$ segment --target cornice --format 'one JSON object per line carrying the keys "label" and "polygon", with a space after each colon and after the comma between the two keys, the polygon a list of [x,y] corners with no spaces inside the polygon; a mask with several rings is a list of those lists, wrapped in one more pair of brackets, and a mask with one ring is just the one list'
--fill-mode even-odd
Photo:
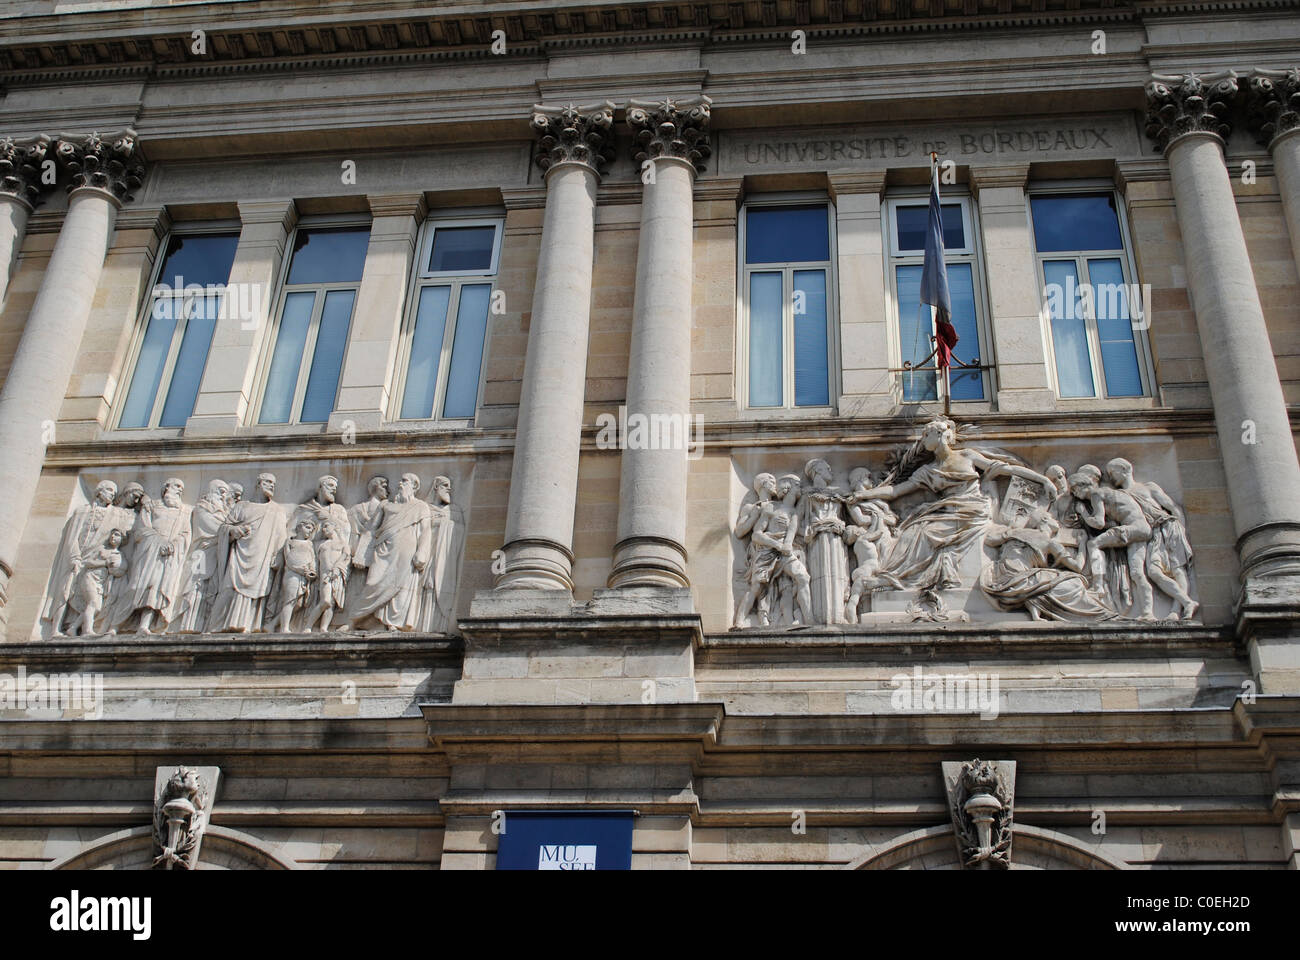
{"label": "cornice", "polygon": [[[944,0],[782,0],[739,2],[656,2],[633,4],[571,4],[561,9],[539,0],[514,4],[504,12],[499,4],[466,5],[455,11],[404,9],[376,11],[370,5],[263,3],[253,8],[221,3],[10,18],[0,22],[0,76],[10,83],[130,76],[149,71],[160,76],[196,76],[263,70],[283,70],[479,58],[544,56],[553,52],[636,44],[730,45],[781,40],[788,43],[792,29],[804,29],[809,39],[901,33],[944,32],[1087,22],[1123,22],[1154,16],[1291,8],[1291,0],[1224,0],[1220,2],[1145,3],[1138,0],[961,0],[961,13],[953,14]],[[208,31],[205,54],[192,53],[191,30],[204,22],[222,25]],[[494,31],[506,34],[505,54],[491,53]]]}

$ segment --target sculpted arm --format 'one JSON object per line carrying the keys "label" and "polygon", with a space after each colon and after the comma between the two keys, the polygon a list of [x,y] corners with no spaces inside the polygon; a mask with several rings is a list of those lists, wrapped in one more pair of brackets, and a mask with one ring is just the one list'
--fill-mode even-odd
{"label": "sculpted arm", "polygon": [[899,484],[880,486],[865,491],[860,495],[855,495],[857,500],[878,499],[893,500],[924,488],[918,480],[910,479]]}
{"label": "sculpted arm", "polygon": [[754,526],[752,538],[754,542],[767,547],[778,550],[782,549],[783,542],[775,539],[768,534],[767,530],[769,519],[769,515],[763,512]]}

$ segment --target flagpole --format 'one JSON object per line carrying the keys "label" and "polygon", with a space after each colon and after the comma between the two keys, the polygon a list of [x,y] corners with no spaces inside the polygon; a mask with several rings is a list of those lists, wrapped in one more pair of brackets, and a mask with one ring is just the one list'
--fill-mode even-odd
{"label": "flagpole", "polygon": [[[950,364],[943,364],[944,390],[944,408],[945,416],[949,416],[951,412],[951,395]],[[935,151],[931,151],[931,182],[933,183],[935,178],[939,154]],[[931,321],[933,325],[933,315]]]}

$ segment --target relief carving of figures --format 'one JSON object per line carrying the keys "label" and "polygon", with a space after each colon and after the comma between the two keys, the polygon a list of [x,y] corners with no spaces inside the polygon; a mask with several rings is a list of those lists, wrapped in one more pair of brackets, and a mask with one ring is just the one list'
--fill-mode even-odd
{"label": "relief carving of figures", "polygon": [[187,564],[185,585],[178,603],[177,617],[172,629],[182,633],[198,633],[204,629],[216,594],[216,581],[218,541],[222,525],[226,521],[231,502],[230,486],[223,480],[215,479],[209,482],[208,491],[195,505],[192,516],[193,536]]}
{"label": "relief carving of figures", "polygon": [[276,479],[273,474],[263,473],[256,480],[256,501],[240,500],[232,505],[218,538],[218,596],[207,628],[215,632],[252,632],[261,629],[266,616],[274,617],[275,611],[267,609],[274,582],[272,564],[288,538],[287,519],[279,505],[274,502]]}
{"label": "relief carving of figures", "polygon": [[289,634],[294,615],[307,610],[312,586],[317,577],[316,555],[314,540],[318,525],[311,516],[302,516],[293,526],[290,536],[272,562],[272,569],[280,573],[269,606],[271,611],[276,611],[275,630]]}
{"label": "relief carving of figures", "polygon": [[[761,489],[756,479],[756,490],[760,496],[775,495],[779,500],[761,500],[750,531],[751,547],[747,589],[738,606],[733,622],[736,628],[745,626],[760,598],[776,587],[787,599],[779,602],[790,605],[790,610],[780,613],[783,623],[813,624],[810,579],[798,539],[801,512],[798,506],[801,493],[801,480],[791,473],[768,485],[765,479]],[[773,597],[767,597],[769,621]],[[780,590],[783,581],[788,585],[788,589]]]}
{"label": "relief carving of figures", "polygon": [[80,567],[68,605],[77,614],[68,631],[70,636],[79,636],[96,633],[96,620],[115,590],[120,590],[122,579],[127,571],[120,549],[126,537],[122,529],[111,528],[104,544],[81,555]]}
{"label": "relief carving of figures", "polygon": [[429,501],[419,500],[420,481],[414,473],[403,474],[396,498],[390,500],[388,479],[375,475],[366,486],[367,498],[349,509],[339,502],[340,481],[329,474],[318,479],[314,497],[289,510],[276,501],[276,476],[266,472],[257,477],[252,500],[244,500],[242,486],[219,479],[208,480],[205,495],[192,507],[183,503],[184,484],[169,478],[158,500],[148,498],[139,482],[126,483],[120,496],[113,480],[99,482],[92,501],[70,514],[51,570],[42,615],[54,637],[127,633],[278,632],[291,633],[359,629],[417,631],[447,635],[454,633],[459,574],[466,536],[465,513],[453,499],[451,478],[436,476]]}
{"label": "relief carving of figures", "polygon": [[353,565],[367,570],[351,614],[350,627],[355,629],[374,621],[382,628],[410,631],[418,626],[422,573],[430,557],[431,538],[429,505],[417,497],[421,482],[415,474],[408,473],[401,475],[395,499],[382,502],[369,528],[362,533]]}
{"label": "relief carving of figures", "polygon": [[[310,519],[313,524],[312,552],[314,565],[317,546],[323,540],[326,523],[342,536],[343,542],[350,544],[352,539],[351,518],[347,509],[337,501],[339,482],[332,474],[319,477],[314,498],[297,506],[288,525],[290,531],[295,531],[303,519]],[[280,620],[278,628],[281,632],[297,632],[304,629],[303,622],[308,612],[319,609],[320,593],[320,583],[314,574],[307,582],[307,592],[294,603],[292,622]],[[273,605],[277,610],[281,610],[282,602]],[[285,567],[285,575],[290,569]]]}
{"label": "relief carving of figures", "polygon": [[844,539],[846,525],[843,519],[844,492],[832,486],[833,472],[825,460],[815,459],[806,463],[805,474],[809,482],[802,495],[802,539],[805,545],[806,562],[811,584],[811,622],[830,624],[845,622],[845,606],[849,596],[850,574]]}
{"label": "relief carving of figures", "polygon": [[870,471],[865,468],[857,468],[850,473],[851,498],[846,508],[851,522],[845,530],[845,542],[852,548],[854,559],[846,617],[847,623],[857,623],[863,599],[880,583],[878,576],[884,558],[891,551],[896,538],[897,517],[884,500],[866,498],[866,492],[875,485]]}
{"label": "relief carving of figures", "polygon": [[347,541],[347,531],[332,519],[327,519],[321,524],[320,539],[316,549],[317,593],[315,606],[308,612],[304,632],[311,632],[317,625],[322,632],[328,630],[335,612],[345,607],[345,592],[351,565],[352,556]]}
{"label": "relief carving of figures", "polygon": [[41,618],[52,623],[52,636],[63,636],[70,603],[83,562],[83,558],[104,546],[112,529],[123,530],[123,524],[127,522],[125,512],[113,506],[118,486],[111,481],[102,481],[97,485],[91,503],[76,509],[66,523],[52,567],[47,596]]}
{"label": "relief carving of figures", "polygon": [[985,544],[999,549],[997,561],[984,568],[979,585],[1001,610],[1025,609],[1031,619],[1088,622],[1112,618],[1116,615],[1090,593],[1087,578],[1082,574],[1085,564],[1083,555],[1055,538],[1061,526],[1045,510],[1039,508],[1019,515],[1013,525],[993,524],[985,535]]}
{"label": "relief carving of figures", "polygon": [[439,476],[434,479],[432,496],[429,503],[431,535],[430,559],[425,568],[422,580],[421,620],[419,629],[425,633],[453,633],[455,626],[455,604],[458,576],[466,529],[462,507],[452,502],[452,485],[449,477]]}
{"label": "relief carving of figures", "polygon": [[1106,473],[1111,485],[1133,497],[1151,528],[1151,538],[1148,543],[1145,570],[1147,577],[1175,604],[1168,619],[1188,620],[1194,617],[1199,607],[1189,594],[1188,570],[1193,554],[1186,532],[1181,511],[1160,486],[1153,482],[1136,482],[1133,476],[1133,466],[1127,459],[1115,458],[1107,463]]}
{"label": "relief carving of figures", "polygon": [[732,529],[745,548],[740,594],[732,629],[908,620],[998,619],[998,614],[1021,613],[1029,619],[1086,623],[1123,618],[1152,621],[1156,591],[1169,599],[1168,620],[1190,620],[1199,609],[1189,586],[1192,552],[1181,509],[1159,484],[1136,479],[1131,461],[1114,457],[1104,469],[1085,463],[1072,473],[1055,463],[1043,475],[1004,451],[960,445],[956,424],[941,416],[925,424],[918,439],[892,457],[892,467],[879,478],[864,466],[849,471],[847,491],[834,485],[835,471],[824,459],[808,461],[804,485],[797,476],[757,473]]}
{"label": "relief carving of figures", "polygon": [[134,545],[118,620],[111,625],[114,630],[122,630],[130,625],[131,631],[141,633],[162,632],[175,617],[177,603],[180,596],[192,534],[191,521],[192,507],[181,502],[185,484],[177,478],[169,478],[163,485],[161,499],[145,498],[130,534]]}
{"label": "relief carving of figures", "polygon": [[993,516],[991,500],[981,489],[981,479],[992,479],[1000,475],[1018,476],[1052,489],[1047,478],[1023,466],[996,459],[972,448],[957,448],[957,426],[946,418],[936,418],[925,425],[919,438],[883,484],[861,494],[865,498],[891,500],[925,489],[939,498],[922,503],[899,523],[897,539],[884,562],[878,578],[893,589],[944,590],[961,586],[956,565],[984,531]]}

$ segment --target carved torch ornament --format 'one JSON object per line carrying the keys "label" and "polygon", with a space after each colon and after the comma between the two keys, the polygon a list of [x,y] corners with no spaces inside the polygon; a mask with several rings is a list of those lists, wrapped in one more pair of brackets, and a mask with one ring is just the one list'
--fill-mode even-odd
{"label": "carved torch ornament", "polygon": [[949,805],[962,864],[966,869],[1009,869],[1011,857],[1015,764],[1009,761],[982,761],[977,758],[960,764],[944,764],[945,783],[948,789]]}
{"label": "carved torch ornament", "polygon": [[170,870],[174,869],[191,870],[195,868],[194,855],[207,818],[208,791],[197,770],[180,766],[167,782],[155,802],[153,833],[155,849],[160,851],[153,861],[154,869]]}

